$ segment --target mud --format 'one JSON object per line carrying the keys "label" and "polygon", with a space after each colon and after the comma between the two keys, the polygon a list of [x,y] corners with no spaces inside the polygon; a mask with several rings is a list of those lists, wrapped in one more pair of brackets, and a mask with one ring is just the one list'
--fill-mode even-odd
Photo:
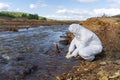
{"label": "mud", "polygon": [[[4,32],[0,32],[0,80],[54,80],[56,76],[58,76],[64,72],[68,72],[79,60],[75,59],[67,60],[65,57],[68,47],[61,44],[59,44],[59,42],[62,38],[59,37],[64,34],[67,31],[68,25],[64,25],[62,26],[42,26],[35,28],[25,29],[21,29],[17,32],[10,32],[8,31]],[[58,53],[55,47],[54,42],[58,43],[58,46],[60,50],[60,52]]]}

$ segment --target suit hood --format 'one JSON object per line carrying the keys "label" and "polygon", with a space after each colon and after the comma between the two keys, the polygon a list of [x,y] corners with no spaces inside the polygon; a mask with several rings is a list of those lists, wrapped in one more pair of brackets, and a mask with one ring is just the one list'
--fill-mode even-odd
{"label": "suit hood", "polygon": [[81,30],[82,29],[84,28],[80,25],[78,24],[71,24],[69,27],[69,31],[73,33],[74,34],[78,34]]}

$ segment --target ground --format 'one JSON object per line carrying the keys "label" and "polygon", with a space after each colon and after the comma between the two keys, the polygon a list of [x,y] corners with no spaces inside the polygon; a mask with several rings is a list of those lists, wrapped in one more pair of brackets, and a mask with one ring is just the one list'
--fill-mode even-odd
{"label": "ground", "polygon": [[101,40],[103,45],[103,49],[104,48],[102,53],[101,54],[96,56],[96,60],[92,61],[94,62],[89,62],[84,60],[80,58],[78,59],[80,60],[78,64],[73,66],[73,67],[68,73],[64,73],[60,75],[62,76],[58,76],[57,75],[56,80],[120,80],[120,19],[116,18],[91,18],[84,21],[80,23],[80,24],[84,26],[90,30],[91,30],[97,34]]}

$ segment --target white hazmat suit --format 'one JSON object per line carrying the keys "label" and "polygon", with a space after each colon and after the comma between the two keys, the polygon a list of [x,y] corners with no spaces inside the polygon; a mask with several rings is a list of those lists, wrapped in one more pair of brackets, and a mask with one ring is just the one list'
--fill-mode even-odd
{"label": "white hazmat suit", "polygon": [[78,24],[71,24],[69,27],[69,31],[73,33],[75,37],[74,38],[71,42],[70,47],[69,45],[69,50],[66,56],[67,59],[68,57],[68,59],[72,57],[76,57],[78,55],[85,59],[86,60],[91,61],[95,59],[95,55],[100,53],[101,51],[102,53],[102,47],[103,49],[102,44],[100,40],[97,36],[96,34],[89,30],[85,28]]}

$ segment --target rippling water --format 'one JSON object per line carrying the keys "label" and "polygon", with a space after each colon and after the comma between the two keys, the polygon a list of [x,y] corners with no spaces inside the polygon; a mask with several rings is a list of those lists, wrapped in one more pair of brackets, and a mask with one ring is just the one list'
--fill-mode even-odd
{"label": "rippling water", "polygon": [[[68,25],[64,25],[62,26],[42,26],[34,28],[23,29],[19,29],[19,31],[17,32],[10,32],[8,31],[4,32],[0,32],[0,54],[3,58],[8,60],[9,61],[5,61],[5,63],[0,64],[0,72],[7,72],[5,73],[0,73],[0,75],[9,76],[13,75],[12,79],[10,76],[9,78],[5,77],[0,78],[0,80],[4,80],[5,78],[11,80],[13,80],[16,75],[21,77],[21,75],[16,73],[18,73],[22,70],[24,73],[24,68],[28,68],[29,71],[29,66],[27,67],[25,66],[30,64],[34,66],[34,65],[37,66],[37,70],[35,69],[36,70],[32,73],[22,76],[23,80],[29,80],[27,79],[35,80],[38,78],[42,79],[43,77],[44,79],[45,80],[52,80],[56,77],[55,76],[59,75],[63,72],[69,71],[70,69],[77,61],[72,59],[71,60],[67,60],[65,57],[68,46],[59,45],[59,46],[61,50],[60,54],[56,53],[55,48],[53,44],[53,42],[57,42],[62,39],[59,36],[65,34],[66,31],[68,31]],[[25,65],[19,65],[19,61],[14,58],[18,58],[22,53],[23,62],[21,62]],[[40,75],[38,76],[36,78],[36,75]],[[15,65],[13,65],[13,61]],[[11,74],[11,70],[13,71]],[[13,74],[13,72],[15,73],[17,74]],[[46,77],[43,75],[47,75]]]}

